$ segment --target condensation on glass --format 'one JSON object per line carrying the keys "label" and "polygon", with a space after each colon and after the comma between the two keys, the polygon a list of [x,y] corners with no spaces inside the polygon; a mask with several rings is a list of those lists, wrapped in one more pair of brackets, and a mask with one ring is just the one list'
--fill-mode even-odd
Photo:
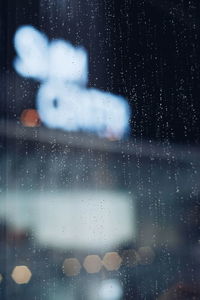
{"label": "condensation on glass", "polygon": [[[0,23],[0,239],[0,300],[149,300],[200,299],[199,270],[200,258],[200,216],[199,181],[200,163],[198,118],[200,114],[198,102],[199,67],[200,57],[196,14],[199,10],[197,3],[193,1],[186,5],[181,1],[173,1],[160,4],[156,1],[138,1],[62,0],[9,1],[3,0],[0,9],[2,13]],[[19,37],[20,32],[28,35]]]}

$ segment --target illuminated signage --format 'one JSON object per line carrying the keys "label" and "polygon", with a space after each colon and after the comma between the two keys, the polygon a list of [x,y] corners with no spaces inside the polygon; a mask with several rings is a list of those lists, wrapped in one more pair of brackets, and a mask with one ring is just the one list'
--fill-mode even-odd
{"label": "illuminated signage", "polygon": [[39,80],[41,84],[37,96],[37,109],[43,123],[50,128],[57,128],[68,131],[83,131],[94,132],[103,137],[108,137],[121,138],[129,130],[129,124],[130,110],[126,101],[123,97],[115,95],[92,88],[87,88],[88,74],[88,59],[86,50],[81,47],[75,47],[68,42],[63,40],[54,40],[49,42],[46,36],[31,26],[23,26],[18,29],[15,35],[14,44],[18,55],[14,62],[14,68],[22,76]]}
{"label": "illuminated signage", "polygon": [[0,193],[0,218],[4,218],[7,222],[20,230],[25,230],[29,227],[34,232],[39,242],[43,245],[54,247],[59,247],[65,249],[114,249],[121,244],[136,238],[136,226],[135,195],[130,196],[125,193],[117,191],[105,190],[73,190],[65,190],[63,191],[46,191],[41,192],[38,198],[38,192],[25,193],[23,192],[14,193],[10,192],[6,194]]}

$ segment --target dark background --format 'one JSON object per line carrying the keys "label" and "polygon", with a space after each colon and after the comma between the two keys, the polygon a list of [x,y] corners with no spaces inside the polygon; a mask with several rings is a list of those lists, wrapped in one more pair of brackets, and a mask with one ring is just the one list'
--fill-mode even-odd
{"label": "dark background", "polygon": [[132,108],[131,133],[132,137],[188,144],[200,144],[200,127],[199,123],[200,107],[199,101],[200,87],[200,38],[199,33],[200,5],[199,1],[176,0],[171,1],[159,0],[126,0],[122,1],[102,0],[40,0],[1,0],[0,5],[1,18],[0,23],[0,83],[1,87],[0,100],[0,118],[14,119],[18,120],[23,108],[31,108],[35,106],[35,97],[39,83],[22,78],[15,73],[12,67],[12,62],[15,55],[13,44],[13,35],[20,24],[32,24],[47,34],[49,38],[64,38],[76,45],[83,45],[89,52],[89,85],[101,89],[124,95],[128,100]]}

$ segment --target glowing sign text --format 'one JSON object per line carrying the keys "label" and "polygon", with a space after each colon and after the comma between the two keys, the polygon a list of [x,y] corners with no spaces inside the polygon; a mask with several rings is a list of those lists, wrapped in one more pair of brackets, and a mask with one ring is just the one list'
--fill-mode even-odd
{"label": "glowing sign text", "polygon": [[86,51],[81,47],[73,47],[70,43],[63,40],[54,40],[49,42],[46,36],[31,26],[23,26],[18,29],[15,35],[14,43],[18,56],[14,62],[14,67],[19,74],[23,76],[39,80],[41,83],[37,96],[37,108],[41,119],[45,125],[51,128],[59,128],[68,131],[78,131],[80,130],[97,133],[99,136],[120,138],[128,131],[129,125],[128,123],[130,114],[129,106],[123,97],[118,96],[91,88],[87,88],[88,72],[88,60]]}

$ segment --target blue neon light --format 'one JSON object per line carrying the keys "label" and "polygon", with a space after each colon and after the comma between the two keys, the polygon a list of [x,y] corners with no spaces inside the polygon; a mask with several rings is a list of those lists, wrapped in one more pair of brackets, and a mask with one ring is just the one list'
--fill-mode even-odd
{"label": "blue neon light", "polygon": [[87,88],[88,74],[88,59],[86,50],[81,47],[75,47],[68,42],[61,40],[56,40],[49,42],[46,36],[31,26],[23,26],[18,29],[15,35],[14,44],[18,55],[14,62],[14,68],[21,76],[32,78],[42,82],[37,95],[37,108],[41,119],[44,124],[51,128],[58,128],[68,131],[81,131],[96,132],[99,136],[108,137],[121,138],[129,130],[129,124],[130,110],[127,102],[123,97],[115,95],[92,88]]}

